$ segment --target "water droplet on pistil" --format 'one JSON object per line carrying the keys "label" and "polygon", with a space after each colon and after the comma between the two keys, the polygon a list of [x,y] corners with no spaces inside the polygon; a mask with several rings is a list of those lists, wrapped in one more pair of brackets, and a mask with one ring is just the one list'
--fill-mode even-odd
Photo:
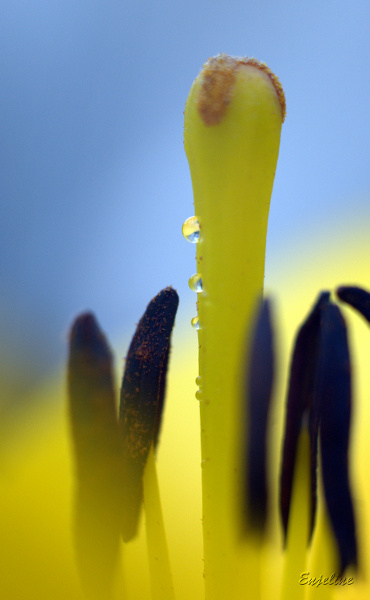
{"label": "water droplet on pistil", "polygon": [[182,233],[186,240],[192,243],[198,243],[200,234],[200,224],[197,216],[194,216],[187,219],[184,223],[182,227]]}
{"label": "water droplet on pistil", "polygon": [[191,324],[194,329],[198,330],[199,328],[199,320],[198,316],[195,317],[191,319]]}
{"label": "water droplet on pistil", "polygon": [[189,286],[191,290],[198,293],[202,292],[203,287],[201,274],[197,273],[193,275],[192,275],[189,280]]}

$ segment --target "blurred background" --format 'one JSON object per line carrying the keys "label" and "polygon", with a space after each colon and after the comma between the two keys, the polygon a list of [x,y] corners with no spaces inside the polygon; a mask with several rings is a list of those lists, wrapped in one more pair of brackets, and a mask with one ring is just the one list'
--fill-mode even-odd
{"label": "blurred background", "polygon": [[284,281],[296,280],[303,286],[307,269],[314,279],[329,256],[335,267],[336,249],[363,236],[361,259],[369,262],[368,225],[370,221],[369,134],[369,12],[366,0],[302,0],[227,0],[150,1],[120,0],[3,0],[0,10],[0,138],[1,142],[0,179],[0,374],[6,404],[62,365],[66,355],[68,329],[74,317],[83,310],[93,309],[118,354],[120,367],[130,337],[150,298],[166,285],[173,285],[181,294],[176,333],[198,345],[189,321],[195,314],[195,296],[188,286],[188,277],[195,271],[194,248],[181,237],[181,224],[193,211],[191,182],[182,141],[184,103],[192,82],[207,58],[220,52],[252,56],[265,61],[280,78],[287,96],[287,118],[283,128],[280,154],[271,207],[266,260],[266,285],[279,296]]}

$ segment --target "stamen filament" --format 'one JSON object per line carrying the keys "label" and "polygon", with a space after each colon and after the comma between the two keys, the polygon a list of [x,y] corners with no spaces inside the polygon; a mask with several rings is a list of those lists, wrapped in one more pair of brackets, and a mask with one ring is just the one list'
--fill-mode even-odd
{"label": "stamen filament", "polygon": [[281,595],[281,600],[292,598],[298,600],[305,597],[305,585],[299,585],[299,579],[300,575],[305,569],[307,557],[307,544],[309,536],[310,526],[310,501],[311,489],[310,466],[310,437],[307,428],[303,427],[299,436],[294,473],[287,537],[285,552],[285,559]]}
{"label": "stamen filament", "polygon": [[144,500],[148,557],[152,594],[152,600],[175,600],[169,556],[162,511],[156,467],[154,449],[152,447],[149,453],[143,479],[144,493]]}
{"label": "stamen filament", "polygon": [[[338,570],[335,572],[339,559],[335,556],[333,534],[329,524],[329,518],[323,502],[318,503],[317,521],[315,529],[315,535],[313,541],[313,558],[308,570],[312,577],[320,578],[321,576],[330,578],[331,574],[338,574]],[[333,597],[333,586],[325,584],[312,586],[308,596],[314,600],[331,600]],[[323,500],[322,495],[322,485],[320,481],[318,485],[320,492],[321,500]]]}

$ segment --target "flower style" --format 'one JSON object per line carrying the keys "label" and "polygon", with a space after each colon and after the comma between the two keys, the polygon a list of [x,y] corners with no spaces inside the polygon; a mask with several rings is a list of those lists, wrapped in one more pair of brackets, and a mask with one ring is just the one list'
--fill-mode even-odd
{"label": "flower style", "polygon": [[202,278],[203,290],[198,299],[199,336],[199,359],[202,466],[204,549],[206,598],[239,597],[255,578],[254,547],[260,542],[254,541],[241,553],[239,536],[240,526],[237,498],[241,487],[241,398],[243,394],[243,365],[246,342],[249,336],[257,299],[262,294],[266,237],[269,207],[279,149],[281,127],[285,116],[285,98],[279,82],[267,67],[252,59],[238,59],[220,55],[206,62],[203,70],[192,86],[185,109],[184,141],[192,178],[195,211],[200,223],[199,242],[197,246],[197,269]]}
{"label": "flower style", "polygon": [[[185,426],[177,421],[170,452],[176,452],[170,478],[156,477],[165,454],[158,454],[171,336],[179,299],[173,288],[165,288],[148,305],[128,350],[117,412],[113,360],[108,343],[92,313],[80,314],[71,328],[68,369],[69,423],[72,459],[62,414],[51,408],[52,419],[41,425],[45,409],[25,415],[39,427],[38,443],[20,427],[20,437],[14,436],[15,451],[3,462],[0,481],[3,508],[0,519],[5,542],[0,585],[5,600],[63,600],[186,600],[191,597],[208,600],[266,600],[274,596],[285,600],[317,596],[354,598],[367,598],[368,586],[359,584],[357,567],[365,567],[356,497],[349,460],[352,389],[349,346],[345,312],[329,292],[322,292],[297,334],[293,349],[283,431],[277,441],[270,425],[278,410],[275,398],[277,341],[273,302],[263,296],[265,248],[269,207],[278,156],[281,127],[285,117],[285,97],[279,81],[267,66],[253,59],[220,55],[207,61],[192,87],[185,108],[185,147],[193,182],[195,214],[183,224],[184,237],[196,244],[197,273],[188,282],[197,295],[198,316],[192,320],[199,339],[199,375],[197,379],[201,427],[202,517],[204,564],[195,564],[201,529],[166,534],[168,521],[187,522],[191,514],[177,514],[170,497],[180,468],[177,440]],[[336,293],[337,300],[354,308],[369,321],[370,294],[355,286],[341,286]],[[280,473],[270,462],[279,451],[281,455]],[[176,401],[176,388],[171,386],[167,408]],[[199,576],[194,584],[188,575],[197,568]],[[178,380],[184,369],[182,364],[175,373]],[[273,572],[274,586],[265,584]],[[163,438],[169,423],[163,423]],[[19,563],[23,570],[16,576]]]}

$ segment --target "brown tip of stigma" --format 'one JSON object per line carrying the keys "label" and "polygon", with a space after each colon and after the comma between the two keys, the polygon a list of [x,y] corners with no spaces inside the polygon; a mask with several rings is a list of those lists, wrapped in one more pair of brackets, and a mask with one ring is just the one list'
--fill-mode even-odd
{"label": "brown tip of stigma", "polygon": [[202,75],[202,83],[199,94],[198,101],[198,110],[202,119],[207,126],[215,125],[221,122],[225,115],[232,96],[232,92],[235,82],[237,69],[241,66],[253,66],[266,74],[269,78],[276,92],[280,104],[283,123],[286,115],[286,106],[285,95],[281,84],[278,78],[266,65],[253,58],[248,58],[232,57],[225,54],[220,54],[207,60],[203,68]]}
{"label": "brown tip of stigma", "polygon": [[231,99],[233,86],[234,86],[236,75],[237,59],[224,54],[220,54],[215,57],[209,58],[203,67],[202,76],[202,83],[199,94],[198,101],[198,110],[202,119],[206,125],[214,125],[219,123],[223,118],[226,112]]}

